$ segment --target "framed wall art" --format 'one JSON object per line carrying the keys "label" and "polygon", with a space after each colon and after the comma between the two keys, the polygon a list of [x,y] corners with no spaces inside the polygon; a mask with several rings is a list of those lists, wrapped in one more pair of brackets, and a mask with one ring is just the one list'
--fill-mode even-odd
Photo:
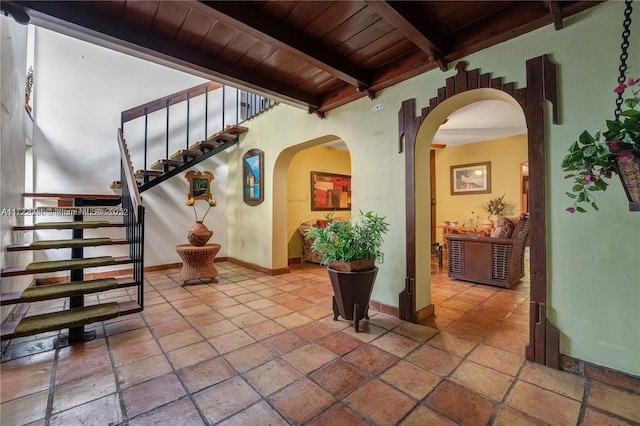
{"label": "framed wall art", "polygon": [[264,199],[264,175],[263,177],[264,166],[263,151],[258,149],[253,149],[244,154],[243,159],[243,201],[247,204],[253,206],[260,204]]}
{"label": "framed wall art", "polygon": [[351,176],[347,175],[335,174],[311,171],[311,211],[334,210],[351,210]]}
{"label": "framed wall art", "polygon": [[207,171],[203,172],[190,171],[186,173],[185,177],[189,182],[189,192],[188,197],[196,200],[199,199],[207,200],[211,198],[211,190],[210,188],[211,182],[214,178],[214,175],[210,172]]}
{"label": "framed wall art", "polygon": [[474,163],[450,166],[451,174],[451,195],[480,194],[491,193],[491,162]]}

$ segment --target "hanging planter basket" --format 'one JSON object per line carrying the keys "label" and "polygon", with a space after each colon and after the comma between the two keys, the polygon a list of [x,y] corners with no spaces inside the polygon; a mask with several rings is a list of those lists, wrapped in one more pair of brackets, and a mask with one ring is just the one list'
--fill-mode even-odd
{"label": "hanging planter basket", "polygon": [[640,158],[635,158],[634,161],[617,162],[618,172],[623,185],[624,189],[629,201],[629,211],[640,211]]}

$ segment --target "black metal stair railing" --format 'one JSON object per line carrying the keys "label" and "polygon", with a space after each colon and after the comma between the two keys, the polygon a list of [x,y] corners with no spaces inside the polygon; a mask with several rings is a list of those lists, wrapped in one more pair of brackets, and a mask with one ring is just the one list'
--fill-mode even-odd
{"label": "black metal stair railing", "polygon": [[[141,180],[139,190],[142,192],[183,171],[236,143],[238,139],[238,134],[247,129],[238,127],[240,123],[257,115],[276,104],[274,100],[214,82],[209,82],[155,100],[122,112],[121,117],[121,128],[124,135],[125,123],[128,129],[134,128],[127,131],[128,148],[143,165],[136,177]],[[149,153],[152,149],[164,157],[149,166]],[[177,119],[174,110],[183,108],[187,112]],[[195,114],[199,129],[194,131],[192,123]],[[220,101],[214,104],[211,99],[212,95]],[[163,110],[165,114],[161,121],[159,115]],[[164,149],[160,150],[158,144],[164,143]],[[202,123],[197,115],[203,113]],[[194,143],[203,142],[194,149]],[[171,150],[177,150],[172,157]],[[213,127],[215,133],[209,133]],[[210,117],[213,108],[214,116]],[[203,108],[198,109],[196,103]],[[124,189],[124,182],[120,182]],[[151,118],[155,123],[150,123]],[[183,132],[183,136],[178,135]]]}
{"label": "black metal stair railing", "polygon": [[126,238],[129,244],[129,256],[132,260],[133,272],[133,277],[137,285],[137,298],[138,304],[142,309],[144,306],[144,220],[145,210],[132,169],[128,149],[124,140],[122,130],[118,128],[118,142],[121,160],[121,176],[122,188],[121,199],[123,212],[123,216],[126,229]]}

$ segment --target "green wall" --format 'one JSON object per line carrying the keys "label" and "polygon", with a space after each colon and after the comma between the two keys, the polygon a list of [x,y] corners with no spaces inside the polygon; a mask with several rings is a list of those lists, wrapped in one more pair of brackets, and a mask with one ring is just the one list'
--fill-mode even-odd
{"label": "green wall", "polygon": [[[527,59],[546,54],[558,65],[559,125],[552,125],[547,112],[547,172],[545,177],[547,192],[548,307],[550,320],[561,330],[561,352],[569,355],[640,376],[640,213],[628,213],[626,198],[620,185],[614,182],[608,191],[599,197],[600,212],[581,215],[570,215],[563,210],[570,204],[564,194],[569,189],[559,165],[567,149],[583,129],[598,130],[612,116],[617,75],[623,2],[607,2],[565,20],[565,27],[558,32],[550,25],[526,35],[463,58],[470,66],[514,82],[518,88],[526,86],[525,63]],[[374,101],[362,99],[330,112],[321,120],[301,110],[282,105],[247,123],[250,130],[229,156],[229,256],[274,269],[287,267],[286,193],[287,165],[298,149],[338,137],[347,143],[352,159],[353,209],[373,210],[386,217],[392,226],[384,244],[385,259],[380,268],[372,299],[397,306],[398,294],[404,287],[405,267],[404,156],[397,152],[397,113],[403,99],[416,98],[418,108],[428,105],[428,101],[455,71],[451,63],[447,72],[434,70],[377,93]],[[265,150],[265,176],[273,178],[266,183],[264,203],[254,208],[241,202],[241,156],[252,147]],[[638,38],[633,36],[629,64],[632,74],[640,74]],[[419,282],[419,308],[430,302],[428,276]],[[375,114],[369,110],[374,103],[384,103],[384,108]],[[640,8],[634,8],[633,22],[640,22]],[[417,167],[429,168],[426,162]]]}

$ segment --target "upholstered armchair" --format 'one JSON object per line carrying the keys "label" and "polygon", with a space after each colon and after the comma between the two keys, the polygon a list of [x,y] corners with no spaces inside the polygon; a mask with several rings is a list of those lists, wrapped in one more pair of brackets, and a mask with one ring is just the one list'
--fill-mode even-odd
{"label": "upholstered armchair", "polygon": [[530,225],[527,214],[522,214],[509,237],[490,237],[473,234],[447,234],[449,255],[448,259],[449,265],[449,277],[456,279],[509,288],[520,280],[524,275],[524,260],[525,244],[529,233]]}
{"label": "upholstered armchair", "polygon": [[[298,232],[302,237],[302,261],[304,262],[321,263],[322,255],[311,248],[314,240],[315,239],[306,238],[306,232],[309,228],[317,226],[321,227],[325,227],[329,221],[325,219],[314,219],[303,222],[298,228]],[[333,221],[340,221],[346,219],[339,217],[335,217],[330,220]]]}

